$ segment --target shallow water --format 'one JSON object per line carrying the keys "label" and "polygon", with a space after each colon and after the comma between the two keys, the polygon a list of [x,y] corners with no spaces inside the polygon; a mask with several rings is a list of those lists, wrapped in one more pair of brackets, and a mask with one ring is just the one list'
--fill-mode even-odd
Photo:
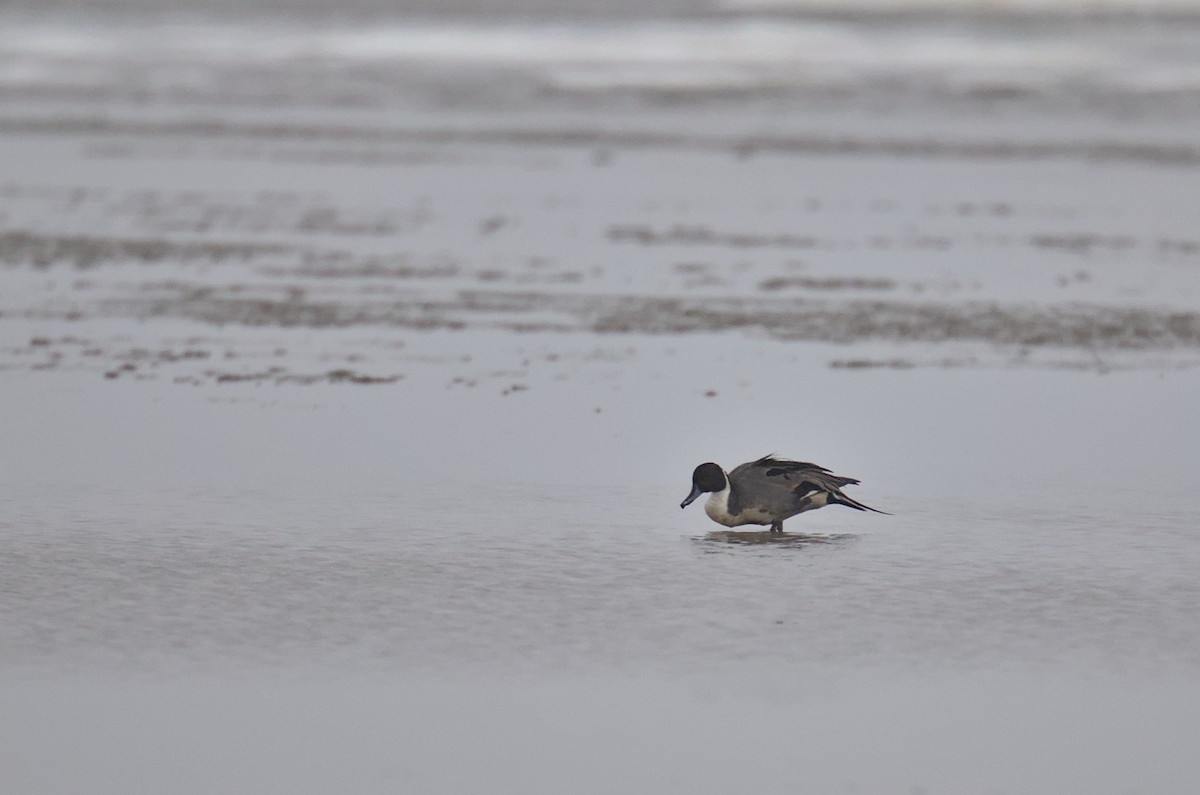
{"label": "shallow water", "polygon": [[[1198,152],[1193,9],[1071,3],[993,8],[810,10],[801,5],[568,3],[405,5],[419,20],[362,0],[329,25],[317,3],[268,25],[272,2],[204,16],[113,1],[103,18],[74,9],[0,13],[0,404],[7,418],[0,471],[0,783],[11,792],[463,792],[1196,793],[1200,693],[1200,421],[1200,250],[1194,226]],[[784,536],[721,528],[681,501],[696,463],[734,464],[770,452],[816,462],[863,481],[852,495],[893,517],[830,508],[788,520]]]}
{"label": "shallow water", "polygon": [[[693,396],[686,387],[624,380],[619,404],[598,415],[579,410],[574,386],[534,385],[526,394],[446,397],[444,388],[408,387],[402,402],[380,390],[320,394],[314,406],[263,405],[241,397],[227,405],[171,384],[115,386],[97,403],[90,390],[57,396],[26,414],[29,430],[14,432],[10,448],[40,460],[7,471],[5,662],[21,668],[209,670],[240,662],[411,672],[495,666],[503,670],[704,670],[741,662],[987,670],[1075,664],[1094,671],[1200,672],[1200,638],[1189,621],[1200,607],[1200,540],[1196,536],[1196,433],[1187,399],[1196,376],[1023,374],[1017,383],[1032,400],[1008,423],[1015,395],[996,391],[1013,378],[885,373],[870,377],[817,369],[806,385],[810,411],[841,401],[846,417],[884,391],[891,410],[834,428],[808,420],[803,442],[814,458],[864,480],[854,493],[894,517],[831,508],[789,520],[784,537],[719,529],[696,507],[679,511],[693,460],[729,458],[779,433],[764,400]],[[749,443],[714,424],[743,410],[757,413],[763,425]],[[1124,436],[1109,427],[1125,401],[1141,405],[1144,422]],[[458,439],[418,428],[440,416],[456,417]],[[920,399],[930,389],[953,390],[961,407]],[[115,420],[97,429],[78,403]],[[543,433],[572,440],[547,447]]]}
{"label": "shallow water", "polygon": [[[761,448],[800,403],[776,406],[781,369],[744,395],[710,372],[693,376],[723,393],[711,399],[682,379],[663,383],[630,370],[600,414],[580,410],[580,388],[555,381],[512,395],[407,383],[405,394],[354,386],[202,387],[100,380],[68,372],[6,381],[5,397],[27,407],[5,464],[2,643],[8,780],[21,789],[79,792],[238,789],[318,792],[340,783],[371,792],[405,786],[442,791],[557,789],[721,792],[747,784],[780,793],[801,785],[833,791],[1181,792],[1200,779],[1189,750],[1200,693],[1195,476],[1194,374],[874,370],[849,374],[822,366],[814,349],[802,405],[823,415],[837,405],[855,422],[805,422],[804,453],[864,480],[854,493],[895,517],[827,509],[789,520],[784,538],[717,529],[697,508],[679,511],[692,461]],[[718,423],[745,410],[764,423],[749,443]],[[73,766],[52,765],[50,748],[70,742]],[[1137,404],[1139,428],[1115,426]],[[954,402],[927,400],[930,390],[956,394]],[[665,364],[643,348],[641,364]]]}

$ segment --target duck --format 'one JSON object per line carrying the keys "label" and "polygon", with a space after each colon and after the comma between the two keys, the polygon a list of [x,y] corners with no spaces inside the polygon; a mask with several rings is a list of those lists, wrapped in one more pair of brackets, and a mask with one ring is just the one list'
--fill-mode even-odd
{"label": "duck", "polygon": [[783,534],[783,521],[798,514],[830,505],[840,505],[863,511],[887,514],[848,497],[840,490],[844,486],[861,483],[857,479],[833,474],[827,467],[768,455],[754,461],[744,463],[727,472],[718,464],[709,462],[698,465],[692,474],[692,490],[679,506],[684,509],[703,494],[710,493],[705,505],[705,512],[712,520],[727,527],[746,525],[770,525],[770,534]]}

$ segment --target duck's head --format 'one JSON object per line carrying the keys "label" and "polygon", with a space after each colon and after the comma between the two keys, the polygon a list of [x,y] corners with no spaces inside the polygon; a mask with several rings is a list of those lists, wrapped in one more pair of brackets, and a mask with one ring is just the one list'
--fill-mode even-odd
{"label": "duck's head", "polygon": [[700,465],[694,470],[692,480],[692,490],[679,507],[684,508],[704,493],[711,492],[719,492],[725,489],[727,484],[727,476],[723,469],[715,463],[709,462]]}

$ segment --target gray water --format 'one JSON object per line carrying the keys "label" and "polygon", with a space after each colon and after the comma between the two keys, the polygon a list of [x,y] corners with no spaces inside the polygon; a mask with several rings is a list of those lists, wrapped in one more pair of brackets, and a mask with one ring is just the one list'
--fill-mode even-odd
{"label": "gray water", "polygon": [[[727,4],[374,4],[205,6],[116,2],[10,7],[0,13],[0,401],[0,784],[8,792],[433,792],[1196,793],[1200,689],[1200,421],[1200,245],[1194,228],[1200,137],[1194,8],[1036,3],[1019,9]],[[893,516],[829,508],[788,520],[783,537],[721,529],[696,506],[680,511],[693,466],[712,459],[728,467],[772,451],[861,479],[851,495]]]}
{"label": "gray water", "polygon": [[[782,400],[774,379],[744,393],[707,372],[665,383],[628,364],[620,393],[565,381],[512,394],[428,387],[280,386],[186,387],[167,382],[91,382],[63,374],[25,380],[23,425],[12,429],[5,478],[3,651],[7,780],[27,791],[418,789],[422,791],[726,791],[734,789],[849,791],[1188,792],[1197,776],[1189,749],[1200,699],[1195,475],[1194,374],[843,370],[805,366],[805,401]],[[865,481],[854,493],[895,517],[828,509],[789,521],[783,539],[721,531],[696,510],[679,511],[692,461],[764,451],[800,409],[855,421],[804,422],[803,451]],[[697,380],[727,392],[710,399],[693,387]],[[930,390],[953,392],[955,400],[929,401]],[[638,362],[658,360],[647,344]],[[680,346],[696,362],[706,351]]]}

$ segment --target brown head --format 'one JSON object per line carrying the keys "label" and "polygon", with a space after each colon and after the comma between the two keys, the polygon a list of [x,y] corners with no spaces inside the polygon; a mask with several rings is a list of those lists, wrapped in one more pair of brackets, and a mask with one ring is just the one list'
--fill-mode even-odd
{"label": "brown head", "polygon": [[679,507],[684,508],[704,493],[723,491],[727,484],[727,477],[723,469],[715,463],[709,462],[700,465],[694,470],[692,480],[692,490]]}

